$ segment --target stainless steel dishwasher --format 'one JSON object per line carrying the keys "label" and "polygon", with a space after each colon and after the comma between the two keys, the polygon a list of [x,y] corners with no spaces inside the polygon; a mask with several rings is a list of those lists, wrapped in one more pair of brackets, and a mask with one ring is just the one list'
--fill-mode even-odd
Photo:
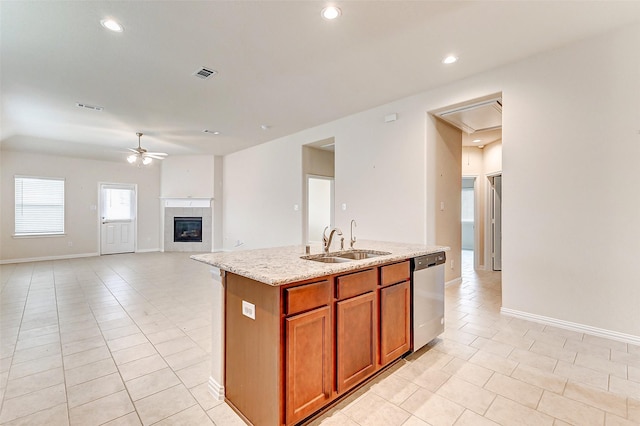
{"label": "stainless steel dishwasher", "polygon": [[411,277],[413,301],[412,309],[413,325],[412,336],[413,350],[416,351],[428,343],[444,331],[444,266],[446,257],[444,252],[438,252],[412,259]]}

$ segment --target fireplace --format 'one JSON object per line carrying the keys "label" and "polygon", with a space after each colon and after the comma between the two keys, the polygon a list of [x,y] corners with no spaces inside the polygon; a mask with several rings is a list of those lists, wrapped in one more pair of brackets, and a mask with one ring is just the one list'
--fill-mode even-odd
{"label": "fireplace", "polygon": [[[211,252],[212,248],[213,226],[213,210],[211,206],[213,200],[209,198],[162,198],[163,212],[162,220],[163,224],[163,240],[162,251],[171,252]],[[196,220],[200,222],[187,225],[179,222],[192,222]]]}
{"label": "fireplace", "polygon": [[174,217],[174,242],[202,242],[202,217]]}

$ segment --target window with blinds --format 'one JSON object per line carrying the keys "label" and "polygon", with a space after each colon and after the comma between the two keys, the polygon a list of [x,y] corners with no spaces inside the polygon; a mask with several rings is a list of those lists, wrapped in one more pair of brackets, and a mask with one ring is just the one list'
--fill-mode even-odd
{"label": "window with blinds", "polygon": [[54,178],[15,176],[15,235],[64,234],[64,198],[65,183],[64,179]]}

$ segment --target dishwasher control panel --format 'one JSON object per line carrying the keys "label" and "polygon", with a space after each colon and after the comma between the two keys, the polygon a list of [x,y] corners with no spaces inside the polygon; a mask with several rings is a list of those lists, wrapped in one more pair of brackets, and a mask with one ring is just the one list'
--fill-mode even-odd
{"label": "dishwasher control panel", "polygon": [[444,252],[435,253],[418,257],[414,259],[415,264],[414,269],[421,269],[430,267],[442,264],[444,264],[446,260],[446,256]]}

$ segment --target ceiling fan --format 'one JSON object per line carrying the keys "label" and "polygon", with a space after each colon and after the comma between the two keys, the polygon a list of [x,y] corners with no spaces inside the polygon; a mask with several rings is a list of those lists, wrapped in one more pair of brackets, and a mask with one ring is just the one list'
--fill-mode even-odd
{"label": "ceiling fan", "polygon": [[141,147],[140,139],[143,134],[144,133],[138,132],[136,134],[138,137],[138,148],[129,148],[133,153],[127,157],[127,161],[132,164],[136,163],[144,165],[152,164],[153,159],[163,160],[168,154],[160,152],[149,152],[145,149]]}

